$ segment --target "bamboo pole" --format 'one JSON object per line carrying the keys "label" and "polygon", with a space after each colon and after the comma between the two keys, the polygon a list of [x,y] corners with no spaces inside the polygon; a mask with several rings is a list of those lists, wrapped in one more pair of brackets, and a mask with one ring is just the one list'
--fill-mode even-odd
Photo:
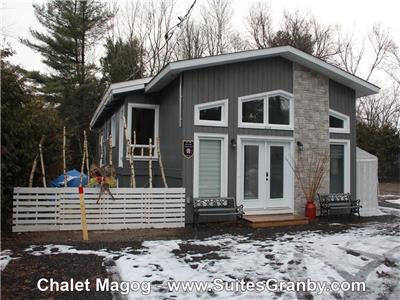
{"label": "bamboo pole", "polygon": [[152,188],[153,187],[152,176],[152,140],[150,137],[149,142],[149,165],[148,163],[149,169],[149,188]]}
{"label": "bamboo pole", "polygon": [[[85,143],[84,141],[84,146],[82,160],[81,166],[80,179],[80,186],[83,186],[83,179],[84,167],[86,159]],[[84,131],[84,136],[86,135],[86,131]]]}
{"label": "bamboo pole", "polygon": [[64,125],[63,130],[63,165],[64,183],[64,187],[67,187],[67,182],[66,165],[66,128]]}
{"label": "bamboo pole", "polygon": [[109,165],[112,165],[112,136],[110,133],[109,138]]}
{"label": "bamboo pole", "polygon": [[160,144],[160,138],[158,137],[157,136],[156,141],[157,152],[158,160],[159,164],[163,181],[165,189],[166,188],[168,188],[168,187],[165,175],[162,159],[161,155]]}
{"label": "bamboo pole", "polygon": [[42,140],[39,144],[39,154],[40,158],[41,166],[42,175],[43,187],[47,187],[46,180],[45,169],[44,164],[43,153],[42,144]]}
{"label": "bamboo pole", "polygon": [[36,154],[36,155],[33,162],[29,178],[29,187],[32,187],[33,185],[33,180],[35,171],[37,167],[38,154]]}
{"label": "bamboo pole", "polygon": [[90,169],[89,160],[88,143],[86,131],[84,131],[84,150],[86,157],[86,164],[87,170],[88,184],[90,181]]}
{"label": "bamboo pole", "polygon": [[103,145],[103,133],[101,130],[100,141],[100,157],[99,166],[102,167],[103,165],[104,152]]}
{"label": "bamboo pole", "polygon": [[[134,167],[133,154],[132,150],[130,145],[131,145],[130,139],[128,133],[126,121],[124,116],[123,118],[124,126],[125,140],[126,144],[126,148],[128,159],[130,165],[131,177],[131,186],[132,188],[136,188],[135,171]],[[135,133],[134,131],[134,138],[136,141]]]}

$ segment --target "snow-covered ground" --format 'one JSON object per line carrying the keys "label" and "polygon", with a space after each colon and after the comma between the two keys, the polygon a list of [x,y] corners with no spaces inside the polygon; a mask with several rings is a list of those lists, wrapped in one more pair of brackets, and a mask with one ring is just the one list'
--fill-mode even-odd
{"label": "snow-covered ground", "polygon": [[384,200],[387,202],[395,204],[399,204],[400,206],[400,199],[393,199],[391,200]]}
{"label": "snow-covered ground", "polygon": [[[305,299],[309,293],[316,299],[400,299],[400,236],[398,223],[372,222],[353,229],[337,232],[338,227],[344,226],[336,222],[329,225],[335,233],[312,231],[304,231],[279,235],[272,238],[257,239],[256,235],[234,235],[228,234],[210,237],[204,240],[155,240],[145,241],[140,249],[125,248],[119,251],[99,250],[78,250],[71,246],[59,245],[47,245],[38,250],[33,246],[24,250],[31,255],[51,255],[59,253],[94,254],[104,257],[105,265],[118,276],[120,281],[145,282],[151,287],[150,298],[156,299],[177,297],[179,299],[207,298],[230,299]],[[310,280],[329,284],[335,281],[342,282],[362,281],[366,283],[366,292],[340,292],[324,291],[320,296],[313,292],[298,292],[285,290],[278,292],[215,291],[211,292],[198,292],[168,291],[168,283],[175,281],[203,281],[208,283],[210,288],[214,279],[220,279],[231,283],[250,282],[264,282],[270,279],[275,279],[282,282]],[[128,294],[129,299],[141,298],[138,292]],[[393,208],[384,212],[392,213]],[[11,253],[5,254],[10,257]]]}

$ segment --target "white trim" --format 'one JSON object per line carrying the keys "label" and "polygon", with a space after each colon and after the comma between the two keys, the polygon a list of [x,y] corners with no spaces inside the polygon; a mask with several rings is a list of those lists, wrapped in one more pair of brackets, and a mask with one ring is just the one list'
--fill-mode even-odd
{"label": "white trim", "polygon": [[344,193],[350,193],[350,182],[351,178],[350,165],[350,147],[351,143],[349,139],[330,139],[329,142],[330,145],[344,145]]}
{"label": "white trim", "polygon": [[215,56],[206,57],[195,59],[186,60],[170,63],[149,82],[146,86],[145,91],[150,92],[157,91],[161,89],[171,81],[181,72],[192,69],[203,68],[225,64],[279,56],[300,64],[324,75],[334,80],[355,90],[357,98],[373,94],[379,93],[380,88],[335,66],[328,63],[320,59],[295,48],[290,46],[283,46],[264,49],[245,51]]}
{"label": "white trim", "polygon": [[[153,109],[155,110],[154,123],[154,137],[153,144],[156,144],[155,141],[156,138],[159,137],[159,105],[153,104],[132,103],[128,103],[128,110],[127,115],[128,119],[127,124],[128,128],[128,136],[131,137],[132,135],[132,108],[140,108]],[[140,156],[134,156],[134,159],[137,160],[144,159],[148,160],[148,158],[146,157]],[[157,160],[157,157],[153,156],[153,160]],[[155,149],[155,153],[157,153],[157,149]],[[133,143],[133,141],[130,142]]]}
{"label": "white trim", "polygon": [[142,78],[140,79],[121,82],[111,84],[107,89],[102,98],[100,103],[95,112],[90,122],[90,129],[92,129],[95,123],[99,117],[102,113],[104,108],[112,101],[112,96],[118,94],[126,92],[144,89],[146,84],[151,81],[152,77]]}
{"label": "white trim", "polygon": [[329,116],[332,116],[339,119],[343,121],[343,128],[339,128],[329,127],[329,132],[332,133],[350,133],[350,120],[349,116],[339,112],[332,109],[329,109]]}
{"label": "white trim", "polygon": [[[293,94],[283,90],[274,90],[266,92],[248,95],[238,97],[238,127],[241,128],[266,129],[289,130],[294,130],[294,99]],[[269,97],[279,96],[279,95],[283,96],[289,100],[289,125],[281,124],[269,124],[268,116],[269,114]],[[254,101],[256,100],[264,100],[263,104],[264,108],[263,113],[263,123],[258,123],[242,122],[242,104],[246,102]]]}
{"label": "white trim", "polygon": [[227,197],[228,193],[228,134],[204,133],[194,133],[194,156],[193,179],[193,197],[198,197],[199,193],[199,184],[198,180],[199,180],[198,174],[199,170],[199,141],[203,139],[204,140],[222,140],[221,147],[222,147],[221,155],[222,153],[221,162],[221,197]]}
{"label": "white trim", "polygon": [[[228,105],[228,99],[224,99],[222,100],[212,101],[194,105],[194,125],[199,126],[203,126],[224,127],[228,127],[228,114],[229,110]],[[214,108],[217,107],[221,107],[221,121],[201,120],[200,117],[200,110]]]}
{"label": "white trim", "polygon": [[111,141],[112,145],[110,146],[115,147],[116,145],[116,131],[117,133],[116,124],[116,118],[119,111],[118,111],[112,115],[111,120]]}
{"label": "white trim", "polygon": [[[284,143],[289,143],[289,150],[291,157],[294,157],[294,150],[295,152],[294,141],[295,141],[294,137],[274,136],[252,135],[237,135],[237,142],[236,171],[237,169],[236,178],[236,198],[238,202],[238,205],[243,204],[243,183],[242,178],[243,174],[243,166],[242,168],[243,161],[242,157],[243,155],[242,148],[244,141],[254,141],[277,143],[281,142]],[[290,172],[291,177],[288,184],[289,187],[287,196],[289,200],[288,207],[272,207],[262,208],[246,209],[246,214],[266,214],[289,213],[294,213],[294,175],[292,170],[287,169],[287,172]]]}
{"label": "white trim", "polygon": [[123,167],[123,156],[125,145],[124,126],[123,121],[123,117],[125,117],[125,107],[126,106],[122,105],[119,111],[119,129],[118,142],[119,146],[118,151],[118,167]]}

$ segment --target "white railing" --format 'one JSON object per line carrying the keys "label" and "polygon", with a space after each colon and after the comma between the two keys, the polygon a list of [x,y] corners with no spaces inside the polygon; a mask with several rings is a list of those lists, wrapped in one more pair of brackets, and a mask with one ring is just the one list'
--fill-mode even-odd
{"label": "white railing", "polygon": [[[115,188],[111,190],[115,200],[111,199],[108,195],[103,196],[99,203],[96,203],[99,193],[99,188],[84,188],[87,223],[90,230],[125,229],[150,228],[176,228],[185,226],[185,188]],[[18,187],[14,189],[13,214],[13,232],[38,231],[81,230],[81,222],[80,206],[78,188],[30,188]]]}
{"label": "white railing", "polygon": [[[149,159],[149,145],[136,144],[135,147],[132,143],[130,146],[133,151],[133,158],[136,159]],[[153,144],[151,149],[152,159],[157,159],[157,149],[156,145]]]}

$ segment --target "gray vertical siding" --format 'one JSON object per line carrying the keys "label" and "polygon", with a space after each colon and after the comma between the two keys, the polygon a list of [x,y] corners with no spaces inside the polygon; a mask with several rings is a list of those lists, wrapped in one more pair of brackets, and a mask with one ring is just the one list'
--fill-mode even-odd
{"label": "gray vertical siding", "polygon": [[330,133],[330,138],[335,139],[350,139],[350,191],[353,196],[357,195],[356,194],[356,103],[355,92],[354,90],[332,80],[329,80],[329,108],[337,111],[346,115],[350,117],[350,134],[334,133]]}
{"label": "gray vertical siding", "polygon": [[[282,58],[277,57],[254,61],[230,64],[209,68],[188,71],[183,73],[183,114],[182,139],[194,140],[194,132],[223,133],[228,134],[228,142],[233,138],[237,139],[237,134],[250,134],[291,136],[294,134],[290,131],[282,131],[251,129],[238,129],[238,97],[246,95],[281,89],[286,91],[292,93],[293,89],[293,81],[292,62]],[[229,99],[229,115],[228,120],[229,124],[228,128],[214,127],[194,126],[194,105],[200,103],[214,101],[222,99]],[[228,196],[236,196],[236,150],[232,149],[229,142],[228,165]],[[193,174],[194,158],[183,161],[183,185],[186,189],[187,196],[193,195]],[[190,205],[188,205],[186,212],[186,220],[191,223],[192,213]]]}

